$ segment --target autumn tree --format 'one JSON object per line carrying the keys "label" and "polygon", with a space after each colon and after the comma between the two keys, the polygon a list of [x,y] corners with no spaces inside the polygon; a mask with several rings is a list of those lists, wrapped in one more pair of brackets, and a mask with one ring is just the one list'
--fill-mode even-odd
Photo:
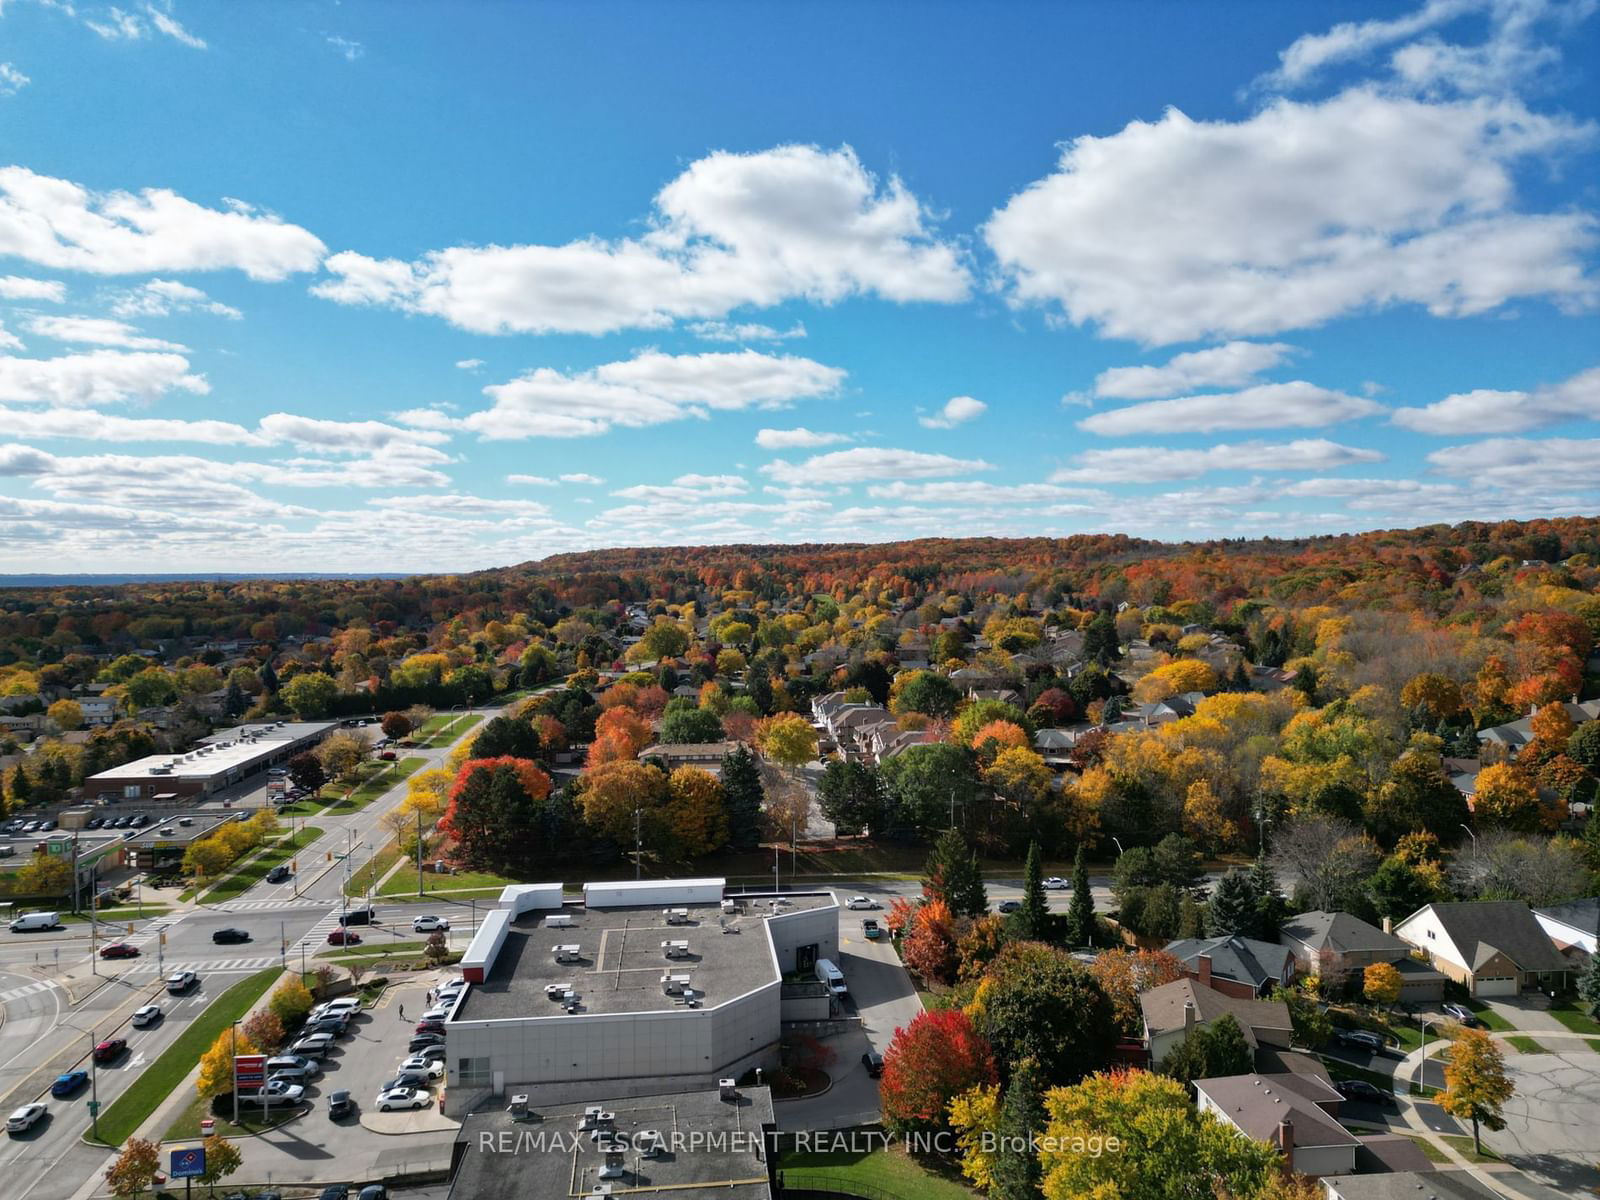
{"label": "autumn tree", "polygon": [[327,775],[334,780],[343,780],[353,777],[361,763],[370,758],[372,751],[371,743],[364,735],[346,730],[338,730],[328,736],[319,744],[314,752]]}
{"label": "autumn tree", "polygon": [[153,1187],[155,1178],[160,1171],[160,1148],[153,1142],[137,1138],[130,1138],[114,1162],[105,1169],[104,1176],[111,1194],[119,1198],[133,1198]]}
{"label": "autumn tree", "polygon": [[766,719],[758,725],[756,733],[758,747],[768,759],[791,771],[815,759],[817,755],[817,732],[804,718],[792,713],[784,713]]}
{"label": "autumn tree", "polygon": [[591,770],[609,763],[624,763],[636,761],[640,751],[650,744],[653,734],[648,722],[630,708],[616,707],[603,712],[595,724],[595,735],[588,752],[587,765]]}
{"label": "autumn tree", "polygon": [[204,1154],[205,1170],[198,1178],[202,1182],[214,1188],[215,1184],[236,1172],[242,1164],[242,1155],[235,1144],[220,1134],[214,1133],[205,1138],[202,1143]]}
{"label": "autumn tree", "polygon": [[47,710],[48,719],[63,731],[79,730],[85,721],[81,705],[76,701],[65,697],[50,704]]}
{"label": "autumn tree", "polygon": [[380,727],[385,736],[391,740],[398,741],[407,737],[413,732],[413,725],[407,714],[402,711],[391,711],[384,714],[380,723]]}
{"label": "autumn tree", "polygon": [[1407,833],[1422,831],[1441,831],[1453,840],[1460,826],[1470,819],[1466,799],[1445,774],[1438,738],[1420,737],[1393,765],[1389,777],[1364,806],[1364,824],[1380,842],[1391,844]]}
{"label": "autumn tree", "polygon": [[279,1018],[281,1024],[286,1028],[295,1028],[303,1021],[314,1005],[314,1000],[310,991],[298,976],[288,975],[273,991],[268,1002],[270,1011]]}
{"label": "autumn tree", "polygon": [[1481,1155],[1480,1125],[1499,1131],[1505,1127],[1501,1109],[1514,1093],[1514,1086],[1506,1075],[1502,1053],[1498,1045],[1483,1030],[1463,1028],[1455,1037],[1445,1072],[1445,1088],[1436,1098],[1443,1110],[1457,1119],[1471,1119],[1475,1152]]}
{"label": "autumn tree", "polygon": [[234,1055],[253,1055],[262,1053],[262,1049],[241,1031],[229,1030],[222,1031],[200,1059],[196,1088],[199,1098],[206,1099],[232,1091],[234,1084]]}
{"label": "autumn tree", "polygon": [[1422,673],[1411,678],[1403,687],[1400,696],[1401,702],[1407,709],[1422,709],[1435,721],[1451,719],[1460,714],[1464,707],[1464,698],[1460,686],[1449,677],[1435,673]]}
{"label": "autumn tree", "polygon": [[917,908],[911,923],[911,929],[902,946],[902,957],[908,967],[930,983],[947,985],[955,981],[958,965],[954,921],[949,908],[942,900],[932,899]]}
{"label": "autumn tree", "polygon": [[716,777],[699,768],[685,766],[674,770],[669,777],[668,797],[664,814],[664,825],[673,842],[669,856],[680,860],[699,857],[721,848],[728,842],[728,822],[722,786]]}
{"label": "autumn tree", "polygon": [[930,670],[903,672],[895,678],[890,695],[890,710],[897,714],[916,712],[937,718],[953,716],[962,694],[945,676]]}
{"label": "autumn tree", "polygon": [[306,751],[291,757],[287,764],[288,776],[296,786],[311,792],[319,791],[327,781],[327,774],[320,760],[314,752]]}
{"label": "autumn tree", "polygon": [[297,675],[286,683],[279,692],[279,698],[298,716],[310,721],[327,716],[339,694],[339,685],[335,679],[318,671],[308,671]]}
{"label": "autumn tree", "polygon": [[72,884],[72,868],[63,857],[49,854],[34,854],[16,871],[15,880],[16,894],[37,897],[56,897],[66,895]]}
{"label": "autumn tree", "polygon": [[269,1007],[254,1012],[240,1025],[240,1032],[244,1037],[267,1053],[276,1053],[283,1045],[286,1039],[285,1024],[280,1016]]}
{"label": "autumn tree", "polygon": [[567,826],[559,802],[549,803],[552,785],[549,776],[531,760],[505,757],[467,760],[458,772],[441,825],[445,833],[456,841],[463,859],[479,868],[507,874],[562,855],[569,850]]}
{"label": "autumn tree", "polygon": [[1483,828],[1499,828],[1527,832],[1536,828],[1539,821],[1539,800],[1536,786],[1523,770],[1511,764],[1496,764],[1482,768],[1477,777],[1473,811],[1476,824]]}
{"label": "autumn tree", "polygon": [[945,1129],[950,1102],[972,1087],[996,1083],[998,1078],[993,1051],[987,1041],[975,1030],[969,1017],[960,1008],[920,1012],[910,1023],[897,1029],[885,1055],[879,1091],[886,1125],[896,1133],[929,1132]]}
{"label": "autumn tree", "polygon": [[1002,1064],[1013,1064],[1032,1056],[1050,1085],[1070,1083],[1105,1064],[1119,1031],[1110,1003],[1093,976],[1066,952],[1037,942],[1012,942],[1005,947],[990,966],[973,1005],[976,1025],[988,1040]]}
{"label": "autumn tree", "polygon": [[1403,980],[1398,970],[1390,963],[1376,963],[1367,966],[1363,973],[1363,994],[1370,1003],[1388,1009],[1399,1001],[1403,984]]}
{"label": "autumn tree", "polygon": [[1226,816],[1222,801],[1208,781],[1201,779],[1190,784],[1185,795],[1182,814],[1182,831],[1212,852],[1232,846],[1240,836],[1239,824]]}
{"label": "autumn tree", "polygon": [[1118,948],[1100,952],[1088,968],[1110,1003],[1114,1019],[1123,1036],[1134,1037],[1141,1035],[1143,1024],[1142,1012],[1138,998],[1141,993],[1183,977],[1183,966],[1177,958],[1163,950],[1131,950]]}
{"label": "autumn tree", "polygon": [[584,821],[593,832],[620,845],[633,846],[635,838],[637,810],[642,834],[652,847],[656,846],[660,819],[659,809],[667,798],[667,777],[655,767],[633,761],[616,761],[589,769],[583,777],[580,800]]}

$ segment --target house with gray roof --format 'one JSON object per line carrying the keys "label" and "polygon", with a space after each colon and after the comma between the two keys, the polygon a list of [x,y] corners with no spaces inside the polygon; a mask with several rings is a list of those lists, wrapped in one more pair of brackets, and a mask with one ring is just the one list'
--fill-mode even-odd
{"label": "house with gray roof", "polygon": [[1291,917],[1280,926],[1279,942],[1291,951],[1299,973],[1327,978],[1347,976],[1364,971],[1367,966],[1383,963],[1394,965],[1402,975],[1401,1001],[1408,1003],[1437,1003],[1442,1001],[1445,975],[1414,957],[1411,944],[1348,913],[1316,910]]}
{"label": "house with gray roof", "polygon": [[1503,1193],[1490,1186],[1479,1172],[1471,1170],[1449,1169],[1322,1177],[1322,1184],[1327,1200],[1503,1200]]}
{"label": "house with gray roof", "polygon": [[1574,962],[1578,961],[1576,951],[1586,956],[1595,954],[1600,943],[1600,897],[1590,897],[1534,910],[1534,917],[1552,940],[1554,945]]}
{"label": "house with gray roof", "polygon": [[1565,987],[1572,968],[1528,906],[1520,901],[1433,902],[1396,925],[1395,934],[1425,953],[1434,967],[1467,988],[1472,996],[1514,996],[1527,989],[1559,990]]}
{"label": "house with gray roof", "polygon": [[1188,976],[1197,980],[1201,986],[1244,998],[1266,996],[1277,986],[1286,986],[1292,981],[1295,971],[1295,960],[1287,947],[1234,935],[1208,939],[1186,939],[1175,941],[1165,947],[1166,952],[1178,958]]}

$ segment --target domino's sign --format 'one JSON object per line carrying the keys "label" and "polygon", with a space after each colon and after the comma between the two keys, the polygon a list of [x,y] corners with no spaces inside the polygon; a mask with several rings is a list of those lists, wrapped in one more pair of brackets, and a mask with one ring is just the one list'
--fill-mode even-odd
{"label": "domino's sign", "polygon": [[171,1152],[171,1159],[169,1177],[173,1179],[199,1177],[205,1174],[206,1160],[204,1146],[190,1148],[176,1149]]}

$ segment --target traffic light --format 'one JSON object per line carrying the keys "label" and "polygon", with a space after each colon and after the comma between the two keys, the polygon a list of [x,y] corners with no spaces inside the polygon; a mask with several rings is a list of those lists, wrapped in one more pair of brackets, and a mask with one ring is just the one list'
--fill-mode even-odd
{"label": "traffic light", "polygon": [[297,873],[298,869],[298,859],[291,859],[291,873]]}

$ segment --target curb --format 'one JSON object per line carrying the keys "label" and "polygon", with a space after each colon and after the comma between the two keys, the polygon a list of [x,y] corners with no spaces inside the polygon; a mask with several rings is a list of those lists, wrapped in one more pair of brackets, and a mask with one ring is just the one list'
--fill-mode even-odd
{"label": "curb", "polygon": [[[0,1099],[0,1108],[9,1108],[16,1099],[25,1094],[37,1090],[41,1096],[54,1077],[88,1059],[89,1053],[73,1049],[56,1054],[55,1058],[38,1067]],[[129,1019],[132,1010],[149,1001],[156,993],[152,992],[148,997],[136,993],[120,1008],[108,1016],[107,1028],[109,1032],[119,1028]]]}
{"label": "curb", "polygon": [[[290,1125],[295,1121],[310,1115],[314,1110],[314,1104],[302,1102],[298,1112],[278,1125],[248,1133],[236,1133],[223,1135],[231,1142],[236,1142],[251,1138],[259,1138]],[[160,1139],[155,1143],[162,1147],[170,1147],[185,1146],[201,1139],[202,1135],[196,1138]],[[103,1143],[90,1142],[86,1144],[103,1147]]]}

